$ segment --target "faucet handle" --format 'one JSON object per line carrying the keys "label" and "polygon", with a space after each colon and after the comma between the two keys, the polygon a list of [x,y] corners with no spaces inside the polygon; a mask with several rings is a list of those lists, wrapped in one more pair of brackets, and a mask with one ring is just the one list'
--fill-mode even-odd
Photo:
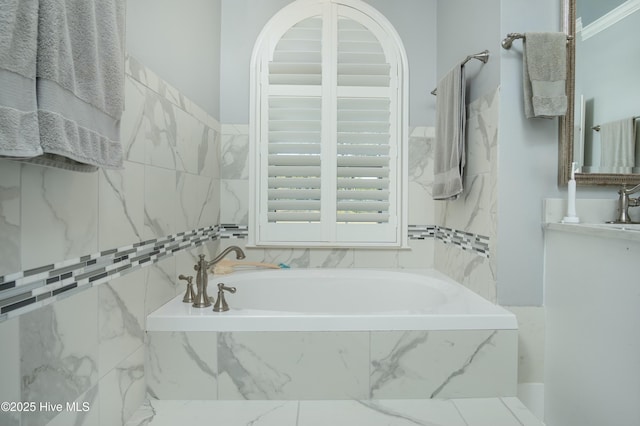
{"label": "faucet handle", "polygon": [[187,288],[185,294],[183,298],[183,302],[188,303],[192,303],[195,299],[195,293],[193,287],[193,276],[186,276],[182,274],[178,276],[178,279],[181,280],[187,281]]}
{"label": "faucet handle", "polygon": [[233,294],[237,291],[235,287],[228,287],[223,284],[224,283],[220,283],[216,286],[218,286],[218,296],[217,300],[214,305],[213,311],[217,312],[221,312],[228,311],[229,307],[225,299],[224,292],[225,290]]}

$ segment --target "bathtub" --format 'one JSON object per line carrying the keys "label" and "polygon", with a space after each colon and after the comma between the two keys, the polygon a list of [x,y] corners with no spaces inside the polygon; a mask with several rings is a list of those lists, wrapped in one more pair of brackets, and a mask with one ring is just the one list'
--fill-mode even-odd
{"label": "bathtub", "polygon": [[190,304],[182,303],[182,294],[147,317],[147,329],[152,331],[323,331],[402,330],[449,330],[516,329],[517,323],[514,314],[491,303],[442,274],[432,270],[322,269],[293,269],[244,271],[226,275],[210,276],[208,290],[210,296],[217,297],[217,284],[221,282],[238,290],[235,294],[226,293],[225,297],[230,307],[230,311],[218,313],[209,308],[193,308]]}
{"label": "bathtub", "polygon": [[237,288],[237,293],[225,295],[231,310],[219,313],[213,312],[212,307],[199,309],[183,302],[180,295],[147,317],[147,359],[145,368],[149,393],[160,399],[227,399],[290,400],[323,399],[339,400],[451,398],[515,396],[517,384],[517,323],[513,314],[487,301],[441,274],[430,270],[317,269],[251,271],[210,277],[209,296],[216,295],[218,282]]}

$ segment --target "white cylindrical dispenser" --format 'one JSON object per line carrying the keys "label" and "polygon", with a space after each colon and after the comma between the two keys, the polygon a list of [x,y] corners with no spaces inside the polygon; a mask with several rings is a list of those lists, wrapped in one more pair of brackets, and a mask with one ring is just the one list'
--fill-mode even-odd
{"label": "white cylindrical dispenser", "polygon": [[575,205],[576,199],[576,183],[575,179],[576,163],[572,162],[571,178],[568,183],[567,213],[566,214],[562,221],[564,223],[579,223],[580,220],[576,213],[576,209]]}

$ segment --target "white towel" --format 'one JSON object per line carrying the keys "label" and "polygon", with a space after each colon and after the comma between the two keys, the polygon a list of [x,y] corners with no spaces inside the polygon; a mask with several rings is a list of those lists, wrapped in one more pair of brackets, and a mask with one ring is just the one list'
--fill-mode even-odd
{"label": "white towel", "polygon": [[[29,63],[35,64],[35,77],[33,86],[25,89],[22,95],[37,104],[37,121],[40,137],[29,137],[28,145],[33,148],[31,153],[12,155],[5,148],[14,144],[13,140],[0,140],[0,155],[16,157],[32,157],[25,161],[79,171],[95,171],[97,167],[122,168],[122,150],[120,140],[120,120],[124,104],[124,0],[10,0],[21,9],[25,9],[27,3],[36,6],[28,10],[29,20],[36,19],[37,27],[15,27],[13,36],[30,40],[37,35],[37,46],[23,49],[29,56]],[[3,26],[0,30],[0,40],[7,37]],[[0,128],[8,127],[0,120]]]}
{"label": "white towel", "polygon": [[600,129],[601,163],[601,171],[609,173],[631,173],[635,162],[635,143],[636,139],[635,128],[635,121],[633,117],[629,117],[624,119],[601,124]]}
{"label": "white towel", "polygon": [[38,1],[23,0],[4,1],[0,9],[0,155],[13,158],[30,157],[41,155],[42,151],[39,140],[39,133],[37,115],[36,88],[36,62],[38,14]]}
{"label": "white towel", "polygon": [[567,106],[566,87],[566,33],[537,33],[525,33],[523,59],[523,76],[525,117],[530,118],[550,118],[566,114]]}
{"label": "white towel", "polygon": [[433,199],[437,200],[456,199],[463,190],[463,173],[465,162],[465,130],[466,116],[465,93],[465,80],[464,69],[463,65],[457,65],[437,84],[435,154],[434,165],[434,181],[432,193]]}

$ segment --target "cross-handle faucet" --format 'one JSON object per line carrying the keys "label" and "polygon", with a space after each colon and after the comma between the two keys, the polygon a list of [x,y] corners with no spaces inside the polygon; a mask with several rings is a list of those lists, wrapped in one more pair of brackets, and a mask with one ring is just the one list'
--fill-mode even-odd
{"label": "cross-handle faucet", "polygon": [[199,261],[194,267],[194,269],[197,273],[196,278],[197,294],[192,307],[202,308],[211,306],[211,301],[207,295],[208,275],[208,270],[231,252],[234,251],[237,259],[245,259],[245,254],[238,246],[230,246],[217,256],[211,261],[206,261],[204,255],[199,255]]}
{"label": "cross-handle faucet", "polygon": [[629,207],[633,207],[640,206],[640,197],[634,198],[629,197],[630,195],[640,191],[640,184],[628,189],[625,184],[618,192],[619,196],[618,203],[618,218],[610,223],[621,223],[625,224],[636,223],[630,219],[628,211]]}

